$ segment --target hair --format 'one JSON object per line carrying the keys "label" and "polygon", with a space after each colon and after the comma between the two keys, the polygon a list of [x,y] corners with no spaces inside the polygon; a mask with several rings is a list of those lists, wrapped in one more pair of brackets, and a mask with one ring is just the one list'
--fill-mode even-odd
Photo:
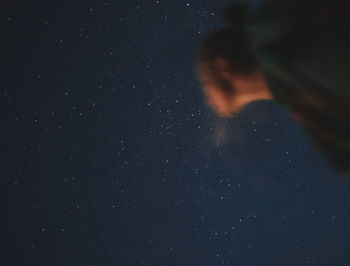
{"label": "hair", "polygon": [[199,52],[199,62],[210,62],[217,58],[223,58],[228,61],[232,69],[233,73],[240,74],[250,74],[257,68],[257,62],[254,56],[249,52],[249,46],[248,37],[245,30],[247,15],[247,7],[241,4],[234,4],[224,9],[222,13],[225,20],[230,26],[227,26],[218,30],[213,33],[206,39],[202,43]]}

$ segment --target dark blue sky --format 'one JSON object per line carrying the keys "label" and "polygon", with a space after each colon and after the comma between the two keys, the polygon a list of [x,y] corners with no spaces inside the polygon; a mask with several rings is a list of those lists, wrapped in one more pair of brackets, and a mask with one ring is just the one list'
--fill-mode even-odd
{"label": "dark blue sky", "polygon": [[350,190],[345,178],[331,167],[313,148],[308,138],[282,107],[267,101],[250,104],[234,119],[220,119],[205,106],[195,71],[196,52],[201,39],[213,30],[223,25],[219,15],[220,9],[231,1],[71,1],[24,3],[14,2],[5,9],[1,22],[2,36],[2,61],[5,69],[1,91],[1,116],[3,123],[1,135],[2,217],[5,236],[1,253],[1,265],[51,265],[98,266],[121,265],[188,266],[243,265],[349,265],[350,209]]}

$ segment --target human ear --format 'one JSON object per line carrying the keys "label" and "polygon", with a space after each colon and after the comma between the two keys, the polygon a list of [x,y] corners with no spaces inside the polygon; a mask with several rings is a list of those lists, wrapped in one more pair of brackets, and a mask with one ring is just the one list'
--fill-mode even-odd
{"label": "human ear", "polygon": [[215,58],[213,62],[214,65],[217,73],[223,78],[230,78],[231,74],[231,68],[230,64],[228,60],[224,58],[218,57],[219,58]]}
{"label": "human ear", "polygon": [[217,57],[219,58],[215,58],[213,63],[214,63],[215,68],[220,71],[229,71],[230,67],[230,65],[228,61],[229,60],[223,59],[225,58]]}

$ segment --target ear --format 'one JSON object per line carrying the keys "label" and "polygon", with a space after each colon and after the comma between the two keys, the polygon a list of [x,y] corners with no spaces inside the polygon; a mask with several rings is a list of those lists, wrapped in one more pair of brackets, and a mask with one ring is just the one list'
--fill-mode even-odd
{"label": "ear", "polygon": [[213,62],[216,69],[220,71],[222,71],[229,72],[230,68],[230,64],[229,64],[228,60],[221,57],[217,57],[219,58],[215,58]]}
{"label": "ear", "polygon": [[232,76],[232,73],[230,64],[228,60],[220,57],[214,59],[213,63],[218,74],[220,76],[223,78],[228,79]]}

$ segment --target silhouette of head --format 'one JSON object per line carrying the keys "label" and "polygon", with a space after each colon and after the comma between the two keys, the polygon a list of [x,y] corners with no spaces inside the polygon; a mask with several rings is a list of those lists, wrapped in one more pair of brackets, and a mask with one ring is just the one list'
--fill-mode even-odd
{"label": "silhouette of head", "polygon": [[[245,105],[255,99],[258,91],[261,95],[262,89],[266,89],[266,83],[264,78],[258,67],[257,61],[249,50],[249,44],[247,35],[245,31],[246,17],[246,8],[242,5],[233,5],[223,10],[223,14],[226,20],[231,25],[216,31],[203,42],[200,48],[198,62],[199,78],[203,86],[203,90],[208,104],[214,111],[223,116],[229,117],[239,110]],[[265,90],[265,94],[269,93]]]}

